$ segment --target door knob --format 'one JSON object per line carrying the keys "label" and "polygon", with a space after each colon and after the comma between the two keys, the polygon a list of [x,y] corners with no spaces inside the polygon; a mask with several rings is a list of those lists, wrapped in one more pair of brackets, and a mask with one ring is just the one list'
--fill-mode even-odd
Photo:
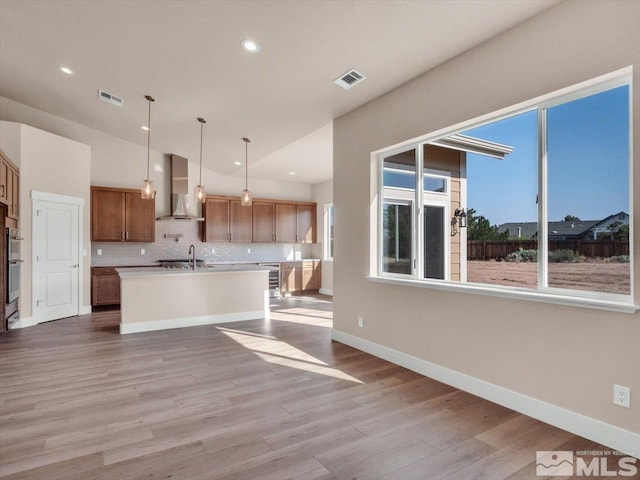
{"label": "door knob", "polygon": [[79,264],[75,264],[71,266],[71,268],[75,268],[79,267]]}

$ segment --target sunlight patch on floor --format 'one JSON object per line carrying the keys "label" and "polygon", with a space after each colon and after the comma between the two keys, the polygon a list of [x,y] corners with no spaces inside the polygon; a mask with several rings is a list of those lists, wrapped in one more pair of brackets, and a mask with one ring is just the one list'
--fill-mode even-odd
{"label": "sunlight patch on floor", "polygon": [[339,379],[361,384],[363,382],[338,369],[332,368],[324,362],[309,354],[293,346],[274,337],[262,336],[252,333],[229,329],[221,327],[215,327],[228,337],[247,349],[252,351],[260,358],[266,362]]}

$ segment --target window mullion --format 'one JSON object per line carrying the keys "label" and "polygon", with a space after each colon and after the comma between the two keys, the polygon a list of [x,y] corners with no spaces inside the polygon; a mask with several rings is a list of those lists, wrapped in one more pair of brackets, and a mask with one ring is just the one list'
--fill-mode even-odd
{"label": "window mullion", "polygon": [[416,252],[415,259],[416,267],[413,274],[418,278],[423,278],[424,258],[424,238],[423,211],[424,207],[423,190],[423,181],[424,161],[422,144],[416,147],[416,206],[415,217],[416,221],[415,236],[415,246]]}
{"label": "window mullion", "polygon": [[547,112],[547,108],[538,108],[538,200],[538,289],[546,289],[548,286],[548,224],[547,193],[547,123],[546,118]]}

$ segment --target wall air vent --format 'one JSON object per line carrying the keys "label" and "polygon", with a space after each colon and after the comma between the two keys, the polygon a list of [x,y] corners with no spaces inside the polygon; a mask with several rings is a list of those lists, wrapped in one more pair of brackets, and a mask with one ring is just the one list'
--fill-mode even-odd
{"label": "wall air vent", "polygon": [[335,83],[344,89],[347,90],[366,79],[364,75],[354,69],[351,69],[345,73],[335,80],[334,79],[334,84]]}
{"label": "wall air vent", "polygon": [[106,102],[117,106],[122,107],[124,106],[124,101],[123,99],[104,91],[100,90],[98,90],[98,97],[102,100]]}

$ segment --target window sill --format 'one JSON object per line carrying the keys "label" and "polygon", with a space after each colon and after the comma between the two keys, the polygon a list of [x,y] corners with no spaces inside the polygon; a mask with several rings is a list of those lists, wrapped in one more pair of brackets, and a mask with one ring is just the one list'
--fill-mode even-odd
{"label": "window sill", "polygon": [[634,304],[620,301],[582,297],[543,292],[514,289],[507,287],[498,287],[470,284],[456,284],[451,282],[425,281],[378,276],[366,276],[370,282],[426,288],[455,292],[466,293],[546,303],[626,313],[635,313],[640,307]]}

